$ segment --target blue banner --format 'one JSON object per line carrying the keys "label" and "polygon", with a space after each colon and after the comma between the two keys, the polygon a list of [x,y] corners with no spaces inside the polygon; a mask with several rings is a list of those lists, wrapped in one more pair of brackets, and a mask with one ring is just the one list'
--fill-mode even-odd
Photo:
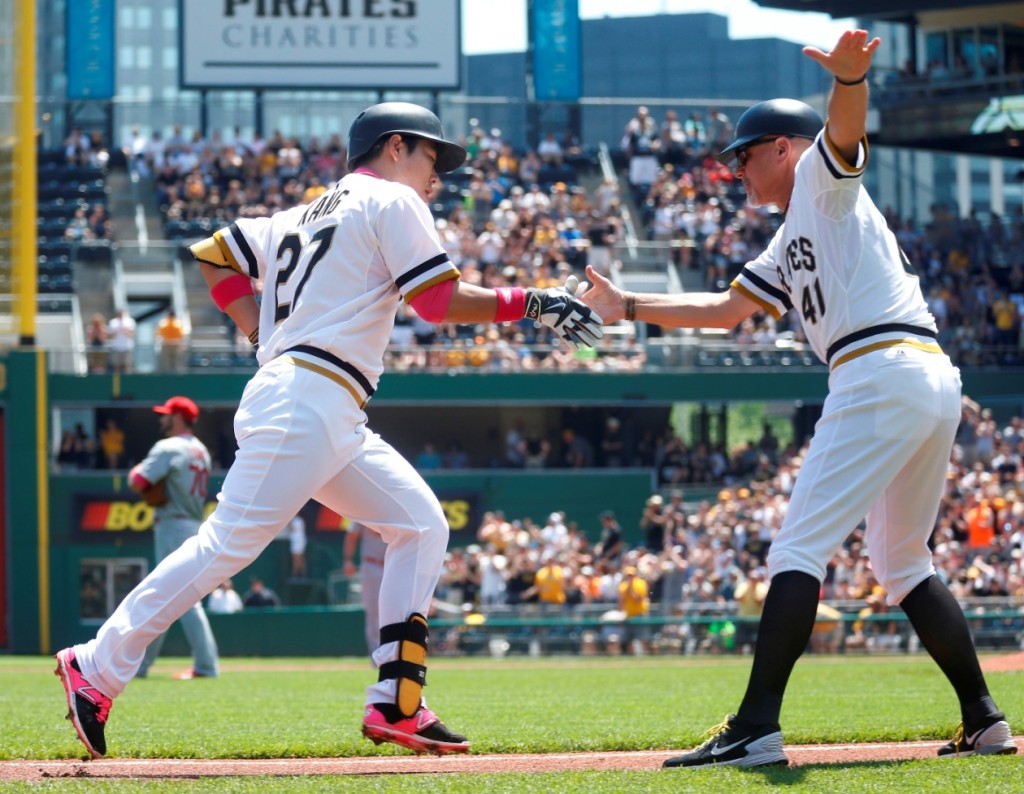
{"label": "blue banner", "polygon": [[530,4],[534,84],[536,101],[556,101],[575,102],[581,97],[581,29],[578,8],[578,0],[533,0]]}
{"label": "blue banner", "polygon": [[114,22],[115,0],[71,0],[67,3],[66,30],[66,51],[67,97],[71,99],[111,99],[115,92],[115,27]]}

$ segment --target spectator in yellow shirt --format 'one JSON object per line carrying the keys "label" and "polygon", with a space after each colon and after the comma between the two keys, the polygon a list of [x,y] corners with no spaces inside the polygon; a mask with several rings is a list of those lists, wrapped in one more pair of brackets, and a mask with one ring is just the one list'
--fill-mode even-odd
{"label": "spectator in yellow shirt", "polygon": [[991,311],[995,328],[995,342],[1002,352],[1009,352],[1017,347],[1017,340],[1018,312],[1016,304],[1008,298],[1004,291],[1000,291],[991,306]]}
{"label": "spectator in yellow shirt", "polygon": [[125,434],[113,417],[108,417],[105,427],[98,433],[106,469],[117,469],[121,467],[125,452]]}
{"label": "spectator in yellow shirt", "polygon": [[744,652],[749,653],[756,642],[759,622],[763,609],[764,602],[768,592],[768,586],[763,568],[752,568],[748,573],[747,578],[737,586],[734,596],[736,603],[737,627],[737,646]]}
{"label": "spectator in yellow shirt", "polygon": [[625,613],[627,619],[635,617],[646,617],[649,613],[650,608],[649,589],[647,582],[639,575],[636,566],[626,566],[623,570],[623,575],[618,587],[619,610]]}
{"label": "spectator in yellow shirt", "polygon": [[643,655],[649,636],[649,625],[629,622],[636,618],[643,618],[649,615],[650,608],[649,585],[639,574],[636,566],[628,565],[623,568],[622,577],[618,585],[618,601],[619,609],[625,616],[625,622],[623,626],[623,646],[632,648],[634,655]]}
{"label": "spectator in yellow shirt", "polygon": [[185,356],[186,348],[184,327],[173,310],[169,310],[167,316],[161,320],[156,330],[156,336],[160,343],[159,352],[159,369],[164,372],[175,371],[183,371],[185,367]]}
{"label": "spectator in yellow shirt", "polygon": [[566,573],[559,556],[555,555],[549,558],[536,573],[533,586],[528,592],[532,595],[536,595],[538,601],[543,604],[565,605],[566,601]]}

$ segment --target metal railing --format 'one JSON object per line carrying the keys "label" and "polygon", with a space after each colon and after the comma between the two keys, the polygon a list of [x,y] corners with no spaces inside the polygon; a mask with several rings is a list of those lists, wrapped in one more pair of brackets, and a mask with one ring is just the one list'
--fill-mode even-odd
{"label": "metal railing", "polygon": [[[759,619],[737,617],[735,605],[677,604],[670,613],[624,620],[612,603],[565,606],[533,604],[484,608],[432,620],[432,627],[440,637],[435,652],[448,655],[588,655],[632,653],[656,655],[740,654],[751,653]],[[861,616],[865,601],[826,602],[840,613],[838,618],[818,621],[810,650],[829,653],[918,653],[923,651],[906,615],[900,610]],[[977,649],[1024,650],[1024,598],[973,598],[961,602]],[[458,606],[449,605],[439,613],[460,613]]]}

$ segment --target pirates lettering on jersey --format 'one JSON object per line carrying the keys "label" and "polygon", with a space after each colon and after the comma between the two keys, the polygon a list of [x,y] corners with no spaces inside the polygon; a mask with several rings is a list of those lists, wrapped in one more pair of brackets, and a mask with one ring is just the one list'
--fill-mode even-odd
{"label": "pirates lettering on jersey", "polygon": [[787,246],[786,255],[787,266],[790,276],[793,271],[805,270],[813,273],[817,268],[812,241],[802,236],[790,241]]}
{"label": "pirates lettering on jersey", "polygon": [[[793,276],[795,271],[817,272],[817,265],[813,242],[808,238],[801,236],[789,241],[786,247],[785,258],[786,269],[784,272],[781,265],[777,266],[777,273],[780,284],[792,300],[794,287]],[[817,323],[826,311],[826,302],[819,280],[816,276],[811,284],[805,284],[800,297],[801,314],[804,322]]]}

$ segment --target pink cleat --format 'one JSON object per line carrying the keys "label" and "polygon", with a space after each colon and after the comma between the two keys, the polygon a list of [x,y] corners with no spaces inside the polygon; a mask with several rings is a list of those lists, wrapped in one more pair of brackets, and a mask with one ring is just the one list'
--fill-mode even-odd
{"label": "pink cleat", "polygon": [[421,706],[413,717],[403,719],[394,704],[373,704],[366,706],[362,729],[362,734],[376,744],[390,742],[412,750],[417,754],[430,753],[441,755],[453,753],[468,753],[470,744],[466,737],[452,732],[428,708]]}
{"label": "pink cleat", "polygon": [[194,668],[190,668],[171,675],[173,680],[191,680],[211,677],[204,673],[197,672]]}
{"label": "pink cleat", "polygon": [[79,738],[93,758],[101,758],[107,753],[104,735],[105,726],[112,703],[112,699],[104,695],[84,678],[79,667],[73,650],[68,648],[56,653],[57,667],[54,674],[60,677],[65,690],[69,711],[67,717],[74,725]]}

